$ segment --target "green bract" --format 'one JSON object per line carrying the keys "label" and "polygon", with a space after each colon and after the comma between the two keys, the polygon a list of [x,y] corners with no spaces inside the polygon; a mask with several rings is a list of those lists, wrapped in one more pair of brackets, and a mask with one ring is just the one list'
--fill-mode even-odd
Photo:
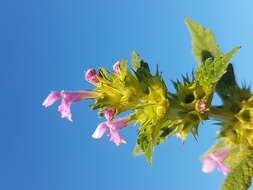
{"label": "green bract", "polygon": [[[104,110],[111,109],[115,109],[117,114],[131,110],[130,121],[134,121],[139,127],[137,142],[134,152],[135,155],[144,154],[151,164],[154,147],[162,143],[169,137],[174,135],[178,136],[184,141],[190,132],[196,137],[198,136],[198,129],[201,122],[210,119],[216,120],[222,127],[217,137],[220,141],[203,156],[203,159],[207,159],[210,154],[215,155],[221,148],[230,147],[230,152],[229,156],[225,158],[225,162],[230,168],[230,172],[222,188],[223,190],[234,189],[247,189],[250,185],[253,174],[252,160],[253,136],[253,97],[248,88],[242,88],[237,85],[233,71],[233,67],[230,63],[233,56],[241,47],[235,48],[227,54],[223,53],[217,44],[215,37],[211,31],[187,18],[186,22],[192,35],[193,52],[196,59],[199,63],[191,77],[183,76],[182,83],[179,79],[173,83],[176,92],[172,93],[168,90],[157,68],[156,74],[152,75],[148,65],[145,61],[141,59],[137,52],[133,52],[132,59],[133,68],[131,72],[127,67],[126,60],[120,61],[120,70],[119,74],[111,73],[102,68],[100,70],[99,82],[94,92],[100,94],[92,108],[94,109],[99,108],[102,116]],[[215,90],[222,99],[224,105],[218,106],[211,105]]]}
{"label": "green bract", "polygon": [[[173,83],[177,93],[171,93],[167,88],[157,68],[155,75],[151,74],[148,63],[141,59],[137,52],[133,52],[132,57],[132,71],[128,69],[127,60],[120,61],[119,66],[119,74],[112,73],[103,68],[99,68],[99,74],[98,78],[100,82],[95,84],[97,88],[92,90],[100,95],[96,99],[92,107],[94,109],[100,108],[100,115],[103,115],[104,111],[110,109],[116,110],[115,116],[123,112],[132,111],[130,117],[130,121],[134,121],[139,127],[139,133],[136,146],[134,152],[135,155],[144,154],[150,164],[152,161],[152,155],[154,147],[164,142],[169,136],[178,135],[182,140],[186,140],[187,134],[192,133],[197,138],[199,124],[205,120],[209,120],[211,116],[216,119],[218,114],[226,108],[215,108],[211,106],[212,99],[218,82],[219,86],[223,85],[220,80],[225,73],[233,56],[240,47],[237,47],[227,54],[223,53],[218,46],[213,33],[207,29],[187,18],[186,21],[189,27],[192,37],[193,51],[195,55],[196,59],[200,63],[193,73],[192,77],[183,76],[183,82],[177,81]],[[234,119],[230,120],[222,121],[224,126],[231,125]],[[220,134],[233,133],[226,129],[229,127],[224,127],[224,129]],[[237,112],[229,115],[237,114]]]}
{"label": "green bract", "polygon": [[[196,68],[193,72],[191,78],[187,75],[183,76],[181,80],[172,81],[175,89],[174,93],[167,88],[157,67],[155,74],[151,73],[148,63],[141,59],[137,52],[133,52],[132,57],[132,69],[128,67],[127,60],[121,60],[115,64],[114,72],[110,72],[104,68],[99,68],[99,73],[92,69],[88,70],[86,74],[86,79],[90,82],[95,85],[95,89],[86,91],[74,92],[52,92],[45,101],[43,105],[47,107],[51,105],[60,98],[63,101],[59,107],[62,117],[66,117],[71,120],[70,104],[86,99],[94,99],[95,101],[91,108],[94,109],[99,109],[99,115],[106,117],[107,121],[100,124],[92,136],[97,139],[102,137],[107,130],[112,141],[117,145],[126,142],[123,136],[117,132],[124,128],[132,121],[138,129],[138,135],[136,145],[133,153],[136,155],[144,154],[148,162],[152,164],[152,155],[156,146],[162,143],[168,138],[175,135],[185,141],[188,135],[191,134],[197,139],[199,125],[206,120],[213,120],[222,127],[217,136],[218,142],[202,157],[203,163],[203,172],[210,172],[217,168],[222,171],[223,174],[228,176],[221,190],[246,190],[250,185],[253,174],[253,96],[248,87],[241,87],[237,84],[231,60],[240,48],[239,45],[227,53],[223,53],[217,43],[214,35],[211,31],[196,23],[187,17],[186,21],[192,36],[192,43],[194,56],[198,63]],[[219,95],[222,100],[222,105],[213,107],[212,102],[215,91]],[[129,115],[118,120],[114,120],[117,116],[124,112],[129,112]]]}

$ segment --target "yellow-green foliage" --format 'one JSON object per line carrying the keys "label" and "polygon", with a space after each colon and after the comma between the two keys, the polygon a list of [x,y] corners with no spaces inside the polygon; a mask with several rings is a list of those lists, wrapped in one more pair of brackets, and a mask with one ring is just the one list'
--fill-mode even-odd
{"label": "yellow-green foliage", "polygon": [[215,37],[211,30],[205,28],[199,24],[198,24],[189,18],[186,18],[186,22],[192,35],[192,40],[193,52],[197,61],[203,63],[201,62],[205,62],[205,60],[211,57],[217,57],[223,55],[223,54],[218,45]]}
{"label": "yellow-green foliage", "polygon": [[234,115],[230,120],[222,122],[221,124],[223,128],[220,133],[220,136],[223,137],[229,138],[234,144],[243,144],[244,146],[253,148],[253,97],[252,97],[247,100],[242,101],[241,104],[241,109],[236,113]]}
{"label": "yellow-green foliage", "polygon": [[[192,133],[196,137],[198,133],[198,127],[200,122],[208,118],[207,114],[208,110],[208,104],[206,100],[206,95],[202,87],[193,79],[193,81],[190,81],[189,77],[183,77],[183,83],[178,81],[173,83],[177,93],[169,93],[171,101],[171,105],[170,112],[167,118],[171,121],[170,128],[174,129],[171,135],[179,134],[182,140],[186,140],[187,134]],[[199,102],[205,103],[207,107],[205,111],[200,111],[197,106]]]}
{"label": "yellow-green foliage", "polygon": [[134,51],[133,58],[134,70],[137,76],[142,83],[142,89],[145,89],[146,95],[142,99],[140,104],[136,108],[134,113],[132,114],[131,119],[136,121],[135,124],[140,124],[139,131],[139,135],[137,140],[137,144],[134,152],[137,154],[145,153],[145,155],[149,163],[153,162],[152,161],[152,155],[154,148],[160,141],[160,137],[163,133],[163,130],[160,130],[165,126],[167,126],[167,117],[169,110],[170,104],[169,100],[167,96],[167,88],[161,77],[161,75],[157,72],[153,77],[149,72],[149,70],[145,62],[140,59],[138,54]]}
{"label": "yellow-green foliage", "polygon": [[141,101],[142,97],[146,95],[145,94],[142,89],[140,83],[136,77],[128,70],[127,61],[123,59],[120,63],[120,73],[118,74],[112,73],[103,68],[99,70],[100,75],[98,78],[100,82],[95,84],[97,88],[94,91],[100,95],[96,100],[92,107],[94,109],[101,108],[101,112],[106,109],[115,109],[117,114],[133,109],[135,109],[137,103]]}
{"label": "yellow-green foliage", "polygon": [[[249,88],[242,88],[237,85],[234,74],[232,65],[230,63],[233,56],[241,47],[235,48],[227,54],[223,53],[217,44],[214,34],[209,30],[187,18],[186,22],[192,35],[192,40],[193,52],[196,59],[199,63],[190,80],[189,76],[183,76],[183,82],[177,81],[173,83],[176,90],[176,93],[169,92],[158,69],[154,75],[151,74],[148,64],[142,60],[137,52],[133,52],[132,57],[132,70],[128,69],[127,60],[122,60],[119,65],[120,70],[118,74],[109,72],[105,68],[100,68],[98,78],[100,82],[93,84],[97,86],[93,91],[99,95],[91,108],[95,109],[99,108],[102,116],[105,110],[110,109],[116,109],[115,116],[123,112],[132,111],[129,117],[130,121],[134,121],[139,127],[137,141],[134,153],[135,155],[144,154],[148,162],[152,163],[152,156],[155,146],[161,144],[170,136],[176,135],[185,140],[190,133],[197,137],[200,123],[209,119],[215,119],[222,127],[218,136],[220,141],[206,153],[203,157],[223,147],[230,146],[230,156],[224,161],[230,167],[230,172],[221,190],[246,190],[251,183],[251,178],[253,175],[253,137],[253,97],[250,92]],[[211,104],[215,90],[222,99],[223,105],[219,106],[212,106]]]}
{"label": "yellow-green foliage", "polygon": [[[237,155],[237,157],[243,157],[239,159],[241,160],[238,165],[233,168],[226,179],[225,182],[222,187],[222,190],[246,190],[250,187],[251,183],[251,179],[253,176],[253,155],[252,151],[248,151],[250,152],[243,153],[242,155]],[[235,159],[237,159],[236,156]]]}

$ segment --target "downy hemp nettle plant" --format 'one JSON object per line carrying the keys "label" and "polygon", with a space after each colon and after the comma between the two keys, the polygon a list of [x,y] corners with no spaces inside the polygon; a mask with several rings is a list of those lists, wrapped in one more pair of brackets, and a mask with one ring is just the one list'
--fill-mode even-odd
{"label": "downy hemp nettle plant", "polygon": [[[91,109],[99,109],[99,115],[105,117],[106,121],[98,125],[92,136],[93,138],[98,139],[102,137],[105,133],[108,133],[110,140],[118,146],[122,143],[126,143],[126,139],[118,132],[127,126],[132,122],[138,126],[139,131],[136,146],[134,152],[135,155],[144,154],[148,162],[152,163],[152,154],[156,145],[163,143],[169,136],[176,136],[185,141],[190,132],[197,138],[199,124],[206,120],[213,120],[221,126],[217,139],[219,139],[218,143],[211,148],[202,158],[203,162],[203,172],[209,173],[216,169],[220,170],[227,177],[221,190],[245,190],[249,188],[253,174],[253,96],[247,86],[240,87],[236,82],[232,64],[230,63],[233,56],[241,47],[237,47],[225,54],[221,51],[212,32],[198,24],[187,18],[186,21],[192,35],[193,52],[197,61],[199,63],[191,78],[187,76],[183,76],[182,82],[179,81],[173,82],[176,93],[169,92],[157,68],[155,75],[151,74],[148,63],[141,59],[137,52],[133,52],[132,57],[132,69],[128,69],[127,60],[121,60],[113,65],[113,73],[102,67],[97,72],[93,69],[89,69],[85,74],[86,80],[94,85],[95,89],[75,92],[67,92],[63,91],[50,93],[43,104],[46,107],[50,106],[61,98],[61,103],[58,109],[62,118],[66,118],[72,121],[70,107],[73,103],[88,99],[95,99]],[[221,98],[224,104],[220,106],[212,106],[212,99],[216,91]],[[116,119],[119,113],[130,111],[132,113],[125,117]]]}

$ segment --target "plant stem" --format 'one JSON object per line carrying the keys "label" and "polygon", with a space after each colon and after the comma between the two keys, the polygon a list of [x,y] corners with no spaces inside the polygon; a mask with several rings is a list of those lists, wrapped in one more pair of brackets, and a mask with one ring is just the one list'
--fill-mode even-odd
{"label": "plant stem", "polygon": [[234,114],[230,112],[226,111],[228,110],[221,109],[217,107],[210,107],[210,109],[209,116],[214,119],[217,120],[230,120],[234,119]]}

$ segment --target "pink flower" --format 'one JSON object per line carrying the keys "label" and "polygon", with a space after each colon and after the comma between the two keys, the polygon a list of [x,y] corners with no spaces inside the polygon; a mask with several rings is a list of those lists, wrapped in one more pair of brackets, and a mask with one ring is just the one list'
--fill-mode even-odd
{"label": "pink flower", "polygon": [[107,130],[109,131],[108,137],[109,135],[110,137],[110,141],[114,142],[118,147],[121,143],[126,143],[124,137],[119,134],[118,131],[124,128],[128,125],[128,122],[129,118],[127,117],[125,117],[118,120],[115,120],[104,122],[98,125],[98,126],[95,131],[92,135],[93,138],[98,139],[102,137]]}
{"label": "pink flower", "polygon": [[93,69],[88,69],[85,74],[85,76],[86,80],[90,82],[99,83],[99,80],[98,80],[96,71]]}
{"label": "pink flower", "polygon": [[206,173],[210,173],[211,172],[215,169],[217,168],[219,170],[225,175],[227,175],[229,171],[228,167],[224,164],[224,162],[229,155],[230,149],[229,151],[229,147],[224,147],[226,148],[222,148],[209,154],[204,158],[203,163],[202,171]]}
{"label": "pink flower", "polygon": [[88,99],[94,98],[98,95],[93,92],[89,91],[70,92],[66,92],[62,91],[63,92],[54,92],[50,93],[43,103],[42,105],[46,107],[50,106],[55,103],[58,99],[62,99],[60,106],[58,107],[58,111],[61,112],[61,117],[64,118],[66,118],[65,117],[71,121],[72,121],[72,117],[70,108],[72,103],[79,102],[83,100]]}
{"label": "pink flower", "polygon": [[202,112],[206,111],[207,107],[206,109],[206,103],[201,101],[197,103],[197,109],[201,112]]}
{"label": "pink flower", "polygon": [[61,98],[61,93],[59,92],[51,92],[45,100],[42,105],[46,107],[53,105],[57,100]]}
{"label": "pink flower", "polygon": [[108,109],[110,110],[106,110],[104,113],[106,119],[110,121],[113,119],[116,111],[115,109]]}
{"label": "pink flower", "polygon": [[120,62],[118,61],[113,65],[113,69],[116,74],[119,74],[120,72]]}

